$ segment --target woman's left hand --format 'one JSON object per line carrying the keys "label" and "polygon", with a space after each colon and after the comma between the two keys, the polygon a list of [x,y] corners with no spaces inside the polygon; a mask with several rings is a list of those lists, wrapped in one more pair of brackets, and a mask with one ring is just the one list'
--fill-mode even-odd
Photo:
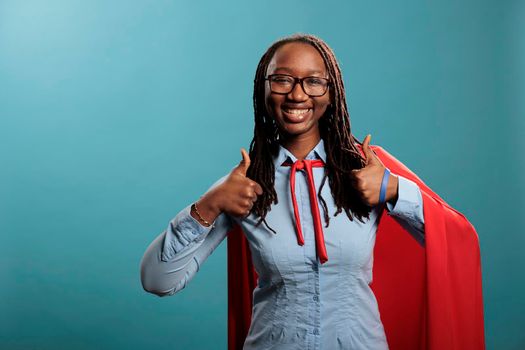
{"label": "woman's left hand", "polygon": [[[369,146],[371,135],[369,134],[364,139],[362,147],[366,160],[366,164],[364,168],[352,170],[353,181],[355,186],[364,202],[371,207],[376,206],[379,202],[379,197],[382,180],[385,171],[385,167],[379,158],[374,153]],[[386,201],[395,200],[397,199],[398,191],[398,177],[390,172],[385,199]]]}

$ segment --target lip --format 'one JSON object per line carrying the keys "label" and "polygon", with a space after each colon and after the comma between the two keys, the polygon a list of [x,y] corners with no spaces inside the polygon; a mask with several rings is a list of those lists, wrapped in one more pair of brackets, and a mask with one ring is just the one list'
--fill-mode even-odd
{"label": "lip", "polygon": [[297,104],[283,103],[281,106],[282,109],[312,109],[313,107],[309,105],[303,104]]}
{"label": "lip", "polygon": [[[312,108],[288,107],[290,108],[282,107],[281,109],[282,113],[285,118],[287,122],[294,123],[299,123],[303,122],[309,118],[311,116],[312,112]],[[308,111],[304,113],[300,114],[295,114],[286,112],[286,109],[307,109]]]}

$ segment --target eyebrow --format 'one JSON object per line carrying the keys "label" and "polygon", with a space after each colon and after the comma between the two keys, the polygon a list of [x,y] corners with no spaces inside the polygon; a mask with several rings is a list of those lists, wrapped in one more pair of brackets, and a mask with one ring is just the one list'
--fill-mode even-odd
{"label": "eyebrow", "polygon": [[[291,68],[287,67],[276,67],[274,71],[282,70],[286,71],[290,73],[293,71]],[[316,74],[325,74],[325,72],[317,70],[311,70],[309,71],[308,71],[307,75]]]}

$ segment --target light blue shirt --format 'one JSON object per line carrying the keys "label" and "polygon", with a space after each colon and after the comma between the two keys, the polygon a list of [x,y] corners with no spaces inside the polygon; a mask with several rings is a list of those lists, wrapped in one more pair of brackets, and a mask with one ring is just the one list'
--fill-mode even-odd
{"label": "light blue shirt", "polygon": [[[376,299],[369,285],[372,281],[373,251],[380,212],[379,206],[372,209],[369,219],[350,221],[344,212],[334,216],[336,209],[328,181],[323,186],[322,194],[330,215],[329,227],[325,227],[323,209],[319,208],[321,215],[328,261],[321,265],[316,257],[315,238],[305,171],[298,171],[296,175],[296,196],[305,243],[302,247],[297,242],[289,184],[290,166],[280,166],[285,161],[297,161],[293,154],[281,146],[275,161],[275,189],[280,203],[272,206],[266,217],[267,222],[278,234],[273,233],[263,224],[256,227],[257,218],[253,213],[245,218],[231,217],[223,212],[210,227],[204,227],[190,215],[190,205],[182,210],[169,224],[168,228],[154,240],[145,253],[141,265],[141,276],[144,289],[159,296],[172,295],[184,288],[207,258],[223,240],[234,222],[240,224],[249,243],[254,266],[259,276],[258,284],[253,293],[253,305],[251,326],[243,349],[388,349]],[[387,212],[409,231],[420,244],[424,245],[424,226],[422,194],[414,182],[399,176],[397,203],[387,203]],[[326,159],[324,144],[322,140],[304,159]],[[317,193],[324,174],[324,168],[313,168],[314,180]],[[224,180],[226,176],[215,182],[214,187]]]}

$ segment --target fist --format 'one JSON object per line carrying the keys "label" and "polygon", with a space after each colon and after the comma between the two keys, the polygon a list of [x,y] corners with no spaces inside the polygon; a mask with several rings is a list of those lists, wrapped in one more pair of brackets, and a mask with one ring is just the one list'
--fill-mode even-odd
{"label": "fist", "polygon": [[[352,182],[359,193],[361,198],[368,206],[372,207],[379,204],[379,197],[381,185],[385,169],[385,167],[381,161],[371,149],[369,145],[371,137],[371,135],[367,135],[364,139],[362,148],[365,156],[365,168],[357,169],[352,170]],[[398,177],[391,173],[389,177],[385,199],[387,201],[397,198],[398,181]]]}
{"label": "fist", "polygon": [[241,149],[242,159],[240,162],[231,172],[223,183],[216,188],[216,198],[218,198],[218,207],[221,212],[225,212],[233,216],[242,217],[247,216],[251,210],[259,195],[263,193],[261,186],[256,182],[250,179],[246,175],[251,162],[251,161],[247,152],[244,148]]}

